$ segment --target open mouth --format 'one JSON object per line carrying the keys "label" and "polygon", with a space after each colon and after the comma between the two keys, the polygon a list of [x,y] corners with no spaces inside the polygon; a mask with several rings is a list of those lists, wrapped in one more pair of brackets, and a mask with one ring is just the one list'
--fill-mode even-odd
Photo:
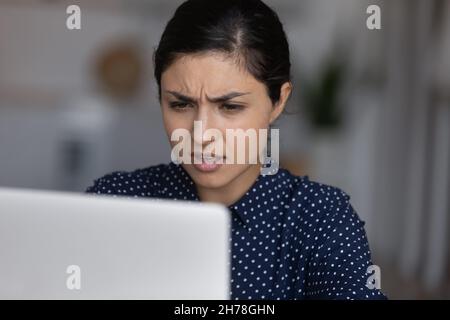
{"label": "open mouth", "polygon": [[216,170],[219,169],[222,164],[225,163],[225,156],[213,155],[205,155],[201,153],[192,153],[193,163],[194,167],[200,171],[205,172],[211,172]]}
{"label": "open mouth", "polygon": [[215,163],[220,164],[225,162],[226,157],[224,156],[211,154],[193,153],[192,154],[192,159],[196,162],[200,163],[200,162],[204,163],[213,164]]}

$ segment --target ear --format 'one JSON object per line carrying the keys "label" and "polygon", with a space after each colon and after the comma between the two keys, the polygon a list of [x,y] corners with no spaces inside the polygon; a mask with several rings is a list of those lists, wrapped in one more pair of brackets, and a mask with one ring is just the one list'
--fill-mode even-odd
{"label": "ear", "polygon": [[271,111],[270,120],[270,124],[275,121],[282,112],[286,106],[287,102],[292,90],[292,83],[290,82],[286,82],[281,86],[280,91],[280,97],[279,99],[274,106],[273,110]]}

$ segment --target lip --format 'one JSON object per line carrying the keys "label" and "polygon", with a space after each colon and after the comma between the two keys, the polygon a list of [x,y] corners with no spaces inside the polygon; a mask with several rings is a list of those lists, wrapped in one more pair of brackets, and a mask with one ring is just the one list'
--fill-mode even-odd
{"label": "lip", "polygon": [[[219,169],[225,161],[224,161],[226,157],[224,156],[218,156],[212,155],[214,156],[206,158],[205,162],[205,157],[201,154],[196,154],[192,153],[192,159],[202,159],[202,162],[197,164],[192,161],[193,162],[193,166],[198,170],[202,172],[213,172]],[[222,163],[215,163],[215,159],[222,160]]]}

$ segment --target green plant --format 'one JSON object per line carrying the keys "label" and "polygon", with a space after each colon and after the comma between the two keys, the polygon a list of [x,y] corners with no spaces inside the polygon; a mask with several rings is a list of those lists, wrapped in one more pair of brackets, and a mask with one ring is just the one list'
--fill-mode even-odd
{"label": "green plant", "polygon": [[321,71],[315,81],[308,82],[304,83],[302,95],[304,98],[304,105],[306,113],[314,128],[321,130],[333,130],[340,127],[342,123],[342,109],[340,103],[340,98],[343,85],[345,69],[345,64],[337,58],[332,58],[326,60]]}

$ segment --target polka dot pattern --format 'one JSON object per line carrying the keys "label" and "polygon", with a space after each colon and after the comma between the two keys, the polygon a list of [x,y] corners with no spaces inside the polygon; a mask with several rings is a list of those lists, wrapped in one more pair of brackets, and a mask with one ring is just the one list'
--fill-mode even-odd
{"label": "polka dot pattern", "polygon": [[[350,197],[340,189],[309,180],[308,176],[296,177],[285,169],[281,169],[274,175],[260,175],[249,190],[236,202],[228,207],[232,215],[232,222],[230,234],[231,276],[231,299],[267,299],[276,300],[299,299],[386,299],[378,289],[370,289],[366,286],[369,275],[366,271],[371,264],[371,256],[363,223],[349,202]],[[109,194],[113,196],[144,197],[178,200],[199,201],[193,181],[181,165],[170,163],[148,167],[130,172],[116,171],[99,178],[85,192],[99,194]]]}

